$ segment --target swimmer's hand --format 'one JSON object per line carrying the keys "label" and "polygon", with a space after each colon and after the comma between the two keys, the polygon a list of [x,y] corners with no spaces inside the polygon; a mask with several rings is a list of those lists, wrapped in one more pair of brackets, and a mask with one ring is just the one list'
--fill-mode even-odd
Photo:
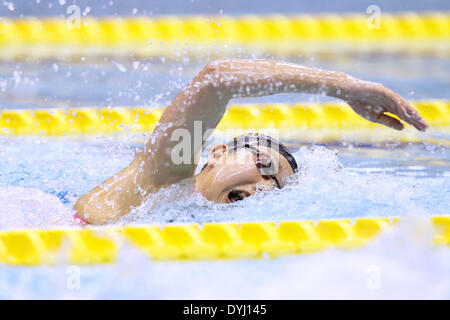
{"label": "swimmer's hand", "polygon": [[420,131],[424,131],[429,127],[425,120],[420,115],[414,107],[405,99],[394,91],[383,85],[376,83],[364,81],[356,81],[342,98],[351,106],[354,111],[367,120],[384,125],[397,130],[402,130],[404,126],[399,120],[386,114],[388,112],[397,116],[402,120],[410,124]]}

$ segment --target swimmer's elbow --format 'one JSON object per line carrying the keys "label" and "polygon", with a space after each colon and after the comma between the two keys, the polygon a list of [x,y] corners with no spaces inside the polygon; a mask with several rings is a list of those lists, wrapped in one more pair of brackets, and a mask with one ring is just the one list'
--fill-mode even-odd
{"label": "swimmer's elbow", "polygon": [[92,223],[90,217],[90,216],[87,212],[85,196],[83,196],[77,200],[73,207],[75,214],[78,217],[89,223]]}
{"label": "swimmer's elbow", "polygon": [[231,59],[219,59],[209,63],[203,68],[202,72],[207,75],[217,75],[222,69],[225,65],[229,64],[230,60]]}
{"label": "swimmer's elbow", "polygon": [[221,84],[220,83],[222,76],[221,78],[221,73],[226,69],[227,69],[230,63],[230,59],[221,59],[210,62],[206,65],[199,74],[200,78],[205,85],[212,85],[216,87]]}
{"label": "swimmer's elbow", "polygon": [[77,216],[85,221],[90,224],[97,225],[104,225],[107,221],[104,216],[103,212],[99,209],[95,208],[95,206],[89,204],[87,200],[85,195],[78,199],[73,208],[75,212],[76,216]]}
{"label": "swimmer's elbow", "polygon": [[209,87],[213,87],[213,86],[217,81],[218,75],[217,77],[218,72],[217,67],[214,63],[215,62],[210,62],[212,63],[207,64],[200,72],[194,80],[195,81],[197,85],[195,86],[200,86],[203,88]]}
{"label": "swimmer's elbow", "polygon": [[230,71],[233,71],[232,59],[219,59],[221,60],[216,60],[206,65],[193,81],[193,85],[201,96],[212,97],[227,101],[231,98],[231,91],[229,90],[234,84],[236,79],[230,75]]}

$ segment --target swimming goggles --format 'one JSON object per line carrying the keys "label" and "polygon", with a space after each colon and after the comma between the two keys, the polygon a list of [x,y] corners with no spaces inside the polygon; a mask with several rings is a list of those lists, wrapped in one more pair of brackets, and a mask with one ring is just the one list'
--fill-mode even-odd
{"label": "swimming goggles", "polygon": [[[254,154],[258,157],[261,157],[262,152],[258,148],[258,146],[264,146],[272,149],[276,151],[280,154],[287,160],[291,167],[294,173],[297,171],[298,167],[297,163],[295,159],[292,155],[287,149],[287,148],[274,139],[265,135],[259,134],[247,134],[236,138],[231,142],[227,144],[232,150],[243,148],[249,151]],[[272,160],[269,165],[261,161],[256,164],[259,173],[264,177],[268,177],[272,179],[276,182],[278,188],[281,189],[281,186],[278,179],[276,178],[275,174],[278,170],[278,165],[276,168]]]}

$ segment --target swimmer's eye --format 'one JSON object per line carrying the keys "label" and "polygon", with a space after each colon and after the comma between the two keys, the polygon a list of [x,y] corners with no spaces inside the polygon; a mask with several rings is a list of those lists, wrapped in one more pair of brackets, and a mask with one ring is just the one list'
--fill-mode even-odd
{"label": "swimmer's eye", "polygon": [[242,200],[245,198],[250,196],[250,193],[240,190],[233,190],[228,193],[227,198],[228,202],[231,203]]}

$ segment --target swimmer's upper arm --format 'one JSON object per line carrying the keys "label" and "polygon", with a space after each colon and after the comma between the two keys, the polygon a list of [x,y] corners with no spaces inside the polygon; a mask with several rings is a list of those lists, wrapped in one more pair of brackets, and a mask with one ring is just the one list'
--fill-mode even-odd
{"label": "swimmer's upper arm", "polygon": [[[192,176],[195,171],[197,159],[204,143],[224,115],[228,101],[232,98],[262,96],[286,92],[323,92],[331,96],[342,89],[340,85],[344,76],[342,73],[309,68],[289,63],[260,59],[223,59],[208,64],[177,96],[168,107],[157,124],[143,152],[146,165],[155,185],[168,185]],[[188,153],[181,155],[181,149]],[[345,76],[348,80],[353,78]]]}
{"label": "swimmer's upper arm", "polygon": [[150,167],[150,174],[155,185],[168,185],[189,177],[194,174],[203,144],[217,125],[225,112],[229,97],[220,96],[218,89],[212,80],[215,76],[216,70],[213,64],[208,64],[176,97],[166,109],[151,135],[142,153]]}
{"label": "swimmer's upper arm", "polygon": [[[224,113],[228,100],[219,95],[211,80],[215,71],[213,66],[207,65],[193,80],[185,89],[180,92],[163,114],[155,129],[151,135],[143,151],[139,153],[129,166],[100,184],[89,192],[78,199],[73,208],[77,215],[88,222],[94,224],[102,224],[119,219],[123,215],[129,213],[132,208],[140,205],[146,195],[157,191],[159,187],[177,182],[193,175],[196,167],[195,159],[203,144],[203,139],[208,137],[207,129],[213,129],[217,125]],[[180,163],[172,151],[180,141],[173,138],[178,135],[183,136],[190,152],[189,156],[184,159],[186,163]],[[200,122],[200,133],[195,129]],[[201,138],[194,139],[195,135]]]}

